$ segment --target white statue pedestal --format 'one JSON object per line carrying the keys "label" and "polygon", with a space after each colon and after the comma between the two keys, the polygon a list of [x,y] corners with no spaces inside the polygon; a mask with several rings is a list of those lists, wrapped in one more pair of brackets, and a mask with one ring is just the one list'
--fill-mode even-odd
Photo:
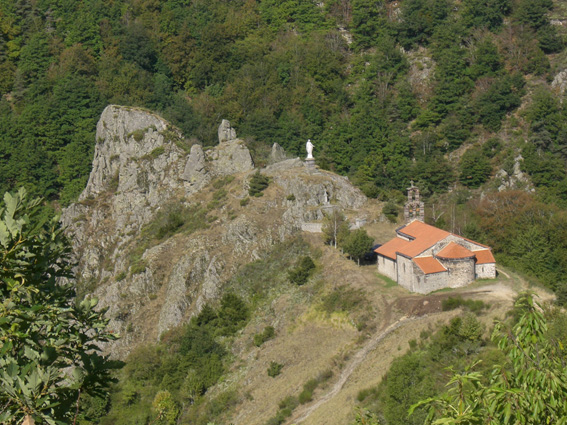
{"label": "white statue pedestal", "polygon": [[305,160],[305,164],[308,169],[315,169],[316,165],[315,164],[315,159],[313,158],[306,158]]}

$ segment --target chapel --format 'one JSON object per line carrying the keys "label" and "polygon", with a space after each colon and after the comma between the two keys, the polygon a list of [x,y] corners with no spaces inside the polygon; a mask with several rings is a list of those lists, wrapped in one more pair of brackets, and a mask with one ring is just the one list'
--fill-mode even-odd
{"label": "chapel", "polygon": [[394,280],[401,286],[412,292],[424,294],[443,288],[455,288],[464,286],[479,278],[496,278],[495,260],[490,247],[424,223],[423,204],[419,199],[419,191],[412,183],[408,191],[408,202],[404,211],[406,224],[396,230],[396,237],[376,249],[378,272]]}

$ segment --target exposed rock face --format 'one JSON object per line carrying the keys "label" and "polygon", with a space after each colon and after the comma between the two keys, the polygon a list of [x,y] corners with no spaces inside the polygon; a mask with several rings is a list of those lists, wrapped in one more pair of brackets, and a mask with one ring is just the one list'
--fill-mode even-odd
{"label": "exposed rock face", "polygon": [[254,164],[249,151],[246,147],[243,140],[239,139],[235,139],[224,143],[220,144],[214,149],[207,150],[205,153],[207,159],[211,165],[210,168],[210,172],[217,176],[228,175],[236,173],[245,172],[254,169]]}
{"label": "exposed rock face", "polygon": [[270,161],[271,163],[275,163],[286,160],[287,156],[284,149],[277,143],[274,143],[272,147],[270,157]]}
{"label": "exposed rock face", "polygon": [[231,127],[231,125],[229,121],[225,119],[223,119],[218,129],[218,135],[219,143],[224,143],[222,142],[230,141],[236,139],[236,133],[235,129]]}
{"label": "exposed rock face", "polygon": [[[100,299],[100,305],[107,308],[112,328],[124,336],[107,349],[116,357],[124,357],[135,344],[156,340],[160,334],[185,321],[200,310],[205,303],[220,297],[223,285],[241,265],[258,258],[274,244],[281,242],[300,231],[302,222],[320,219],[330,202],[345,208],[358,208],[366,198],[344,178],[323,171],[308,170],[299,159],[282,161],[263,170],[273,181],[263,197],[244,206],[239,201],[247,195],[245,188],[254,163],[243,141],[234,138],[206,151],[194,144],[189,155],[181,148],[180,134],[163,119],[143,110],[109,105],[103,113],[97,128],[97,143],[91,176],[79,202],[64,210],[62,220],[72,241],[77,260],[76,274],[79,288],[87,288]],[[201,213],[200,225],[185,231],[182,223]],[[194,208],[178,223],[175,215],[184,208]],[[232,174],[234,179],[217,179]],[[221,186],[209,183],[221,181]],[[290,193],[296,198],[288,200]]]}
{"label": "exposed rock face", "polygon": [[552,88],[553,88],[559,91],[559,94],[565,94],[567,87],[567,70],[563,70],[563,71],[558,72],[554,78],[552,84],[551,83]]}
{"label": "exposed rock face", "polygon": [[205,155],[201,146],[196,144],[191,147],[191,150],[181,178],[194,186],[198,190],[207,183],[210,179],[207,172],[205,160]]}
{"label": "exposed rock face", "polygon": [[523,161],[523,157],[519,155],[514,159],[513,170],[508,171],[501,169],[496,173],[496,177],[500,179],[501,184],[498,188],[499,192],[509,189],[523,189],[527,190],[534,191],[534,189],[527,175],[521,171],[521,161]]}

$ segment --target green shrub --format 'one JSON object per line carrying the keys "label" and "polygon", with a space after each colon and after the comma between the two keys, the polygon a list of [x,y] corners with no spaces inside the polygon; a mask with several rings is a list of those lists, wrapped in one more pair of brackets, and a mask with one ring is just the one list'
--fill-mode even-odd
{"label": "green shrub", "polygon": [[241,206],[245,207],[244,206],[248,205],[248,204],[250,200],[247,196],[246,198],[240,200],[240,206]]}
{"label": "green shrub", "polygon": [[302,257],[297,266],[288,272],[288,278],[290,282],[294,283],[299,286],[304,285],[312,274],[315,268],[315,264],[309,255]]}
{"label": "green shrub", "polygon": [[286,199],[286,200],[291,201],[295,201],[296,199],[295,195],[293,194],[291,194],[287,196]]}
{"label": "green shrub", "polygon": [[321,309],[328,314],[335,312],[341,312],[339,311],[348,312],[355,309],[364,302],[364,295],[363,291],[351,288],[346,285],[338,287],[329,294],[322,297]]}
{"label": "green shrub", "polygon": [[132,136],[136,142],[141,142],[143,139],[146,131],[143,129],[138,129],[129,134],[129,136]]}
{"label": "green shrub", "polygon": [[275,361],[271,361],[267,371],[268,376],[269,376],[273,378],[279,375],[280,375],[284,365],[276,362]]}
{"label": "green shrub", "polygon": [[297,397],[291,396],[287,396],[279,402],[278,406],[280,410],[287,409],[294,410],[298,405],[299,403]]}
{"label": "green shrub", "polygon": [[115,277],[116,282],[119,282],[125,279],[127,275],[128,274],[124,271],[122,271]]}
{"label": "green shrub", "polygon": [[382,212],[390,222],[395,223],[397,220],[399,212],[399,208],[396,204],[392,202],[389,202],[384,205]]}
{"label": "green shrub", "polygon": [[273,327],[271,326],[266,326],[263,331],[263,332],[256,334],[255,334],[253,339],[256,346],[259,347],[265,342],[271,339],[275,336],[275,331]]}
{"label": "green shrub", "polygon": [[263,196],[263,191],[268,187],[269,183],[269,178],[261,174],[258,170],[251,178],[249,184],[249,196],[259,197]]}
{"label": "green shrub", "polygon": [[298,398],[300,404],[304,404],[309,402],[312,401],[312,390],[309,390],[304,388],[302,392],[300,394]]}
{"label": "green shrub", "polygon": [[231,175],[232,176],[227,176],[216,179],[212,184],[213,188],[217,189],[217,190],[229,184],[233,181],[235,177]]}
{"label": "green shrub", "polygon": [[476,300],[464,299],[459,296],[457,297],[450,297],[442,301],[442,311],[448,311],[463,307],[474,313],[478,313],[489,306],[480,300]]}
{"label": "green shrub", "polygon": [[154,149],[148,154],[143,156],[141,159],[147,160],[159,158],[158,157],[161,155],[165,153],[165,149],[163,146],[159,146]]}

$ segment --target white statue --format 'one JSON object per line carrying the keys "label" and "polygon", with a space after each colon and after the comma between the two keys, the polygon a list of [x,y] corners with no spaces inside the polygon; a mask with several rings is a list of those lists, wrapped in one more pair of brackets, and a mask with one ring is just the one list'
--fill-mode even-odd
{"label": "white statue", "polygon": [[307,160],[312,159],[314,159],[313,154],[313,150],[314,146],[311,142],[309,138],[306,145],[307,155]]}

